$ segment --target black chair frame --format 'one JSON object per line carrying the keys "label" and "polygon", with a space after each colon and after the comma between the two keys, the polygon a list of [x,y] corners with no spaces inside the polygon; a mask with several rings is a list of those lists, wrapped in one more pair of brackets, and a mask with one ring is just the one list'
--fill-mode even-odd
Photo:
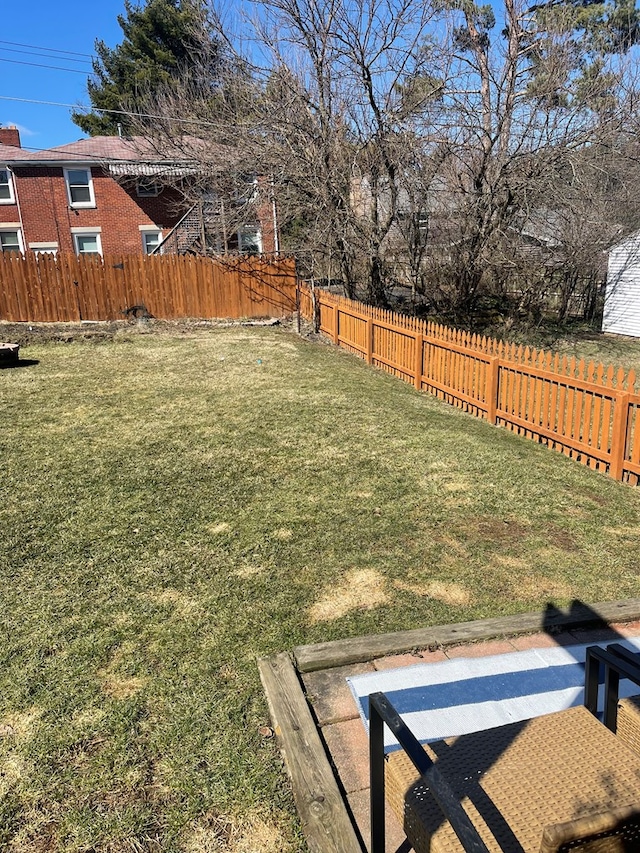
{"label": "black chair frame", "polygon": [[[385,817],[384,732],[386,724],[420,774],[427,782],[431,793],[443,812],[467,853],[489,853],[486,846],[451,788],[384,693],[379,692],[369,695],[369,725],[371,853],[385,853],[386,836]],[[640,686],[640,653],[634,653],[619,644],[611,644],[604,650],[597,645],[586,648],[584,705],[593,715],[598,716],[598,702],[601,666],[604,668],[604,724],[615,733],[620,679],[625,678]]]}

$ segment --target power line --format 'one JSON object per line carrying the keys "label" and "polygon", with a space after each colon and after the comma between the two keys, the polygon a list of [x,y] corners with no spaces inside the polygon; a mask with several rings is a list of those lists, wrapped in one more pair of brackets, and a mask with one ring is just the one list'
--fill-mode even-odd
{"label": "power line", "polygon": [[229,124],[222,122],[214,122],[195,119],[171,117],[164,115],[140,113],[123,110],[105,109],[79,104],[74,104],[22,98],[11,96],[4,96],[0,95],[0,100],[13,101],[17,102],[60,107],[69,108],[76,110],[92,111],[111,114],[120,115],[133,118],[141,118],[160,119],[173,121],[180,123],[229,129]]}
{"label": "power line", "polygon": [[[121,164],[126,163],[132,163],[137,165],[161,167],[165,166],[169,169],[182,166],[192,166],[199,163],[198,159],[193,159],[176,157],[169,160],[157,158],[151,158],[130,160],[111,156],[96,156],[86,152],[72,152],[64,151],[62,147],[46,149],[23,146],[18,150],[29,151],[35,153],[45,153],[58,150],[61,156],[58,161],[52,160],[46,160],[53,165],[57,162],[64,162],[66,157],[69,161],[75,157],[82,162],[109,163]],[[34,165],[35,161],[27,160],[13,161],[15,168],[22,168]]]}
{"label": "power line", "polygon": [[1,62],[44,68],[51,70],[58,70],[82,74],[86,76],[90,72],[82,70],[66,68],[41,64],[17,60],[8,59],[0,57]]}
{"label": "power line", "polygon": [[[31,55],[37,56],[50,59],[59,58],[49,56],[46,54],[34,51],[9,48],[0,46],[0,51],[8,52]],[[87,59],[76,59],[69,57],[64,57],[64,61],[71,61],[75,63],[80,63],[88,65],[92,65]]]}
{"label": "power line", "polygon": [[95,55],[69,51],[65,50],[21,43],[17,43],[10,41],[0,40],[0,44],[6,44],[18,47],[24,47],[56,53],[78,56],[88,57],[89,59],[93,59]]}

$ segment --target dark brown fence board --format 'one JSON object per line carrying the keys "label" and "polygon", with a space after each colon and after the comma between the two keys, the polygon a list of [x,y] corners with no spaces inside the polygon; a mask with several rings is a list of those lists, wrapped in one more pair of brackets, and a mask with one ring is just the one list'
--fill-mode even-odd
{"label": "dark brown fence board", "polygon": [[220,259],[170,255],[148,257],[119,255],[77,257],[73,255],[14,256],[0,253],[0,320],[16,322],[66,322],[82,320],[123,320],[127,308],[143,304],[153,316],[164,319],[201,318],[284,317],[296,311],[296,275],[294,259],[224,258]]}

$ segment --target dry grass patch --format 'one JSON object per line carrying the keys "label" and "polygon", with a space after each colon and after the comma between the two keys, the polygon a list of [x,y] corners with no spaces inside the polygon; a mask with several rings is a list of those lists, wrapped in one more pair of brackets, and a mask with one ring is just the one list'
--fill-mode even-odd
{"label": "dry grass patch", "polygon": [[336,620],[355,610],[370,610],[378,607],[388,602],[389,598],[386,589],[386,580],[381,572],[371,569],[353,569],[347,572],[343,582],[335,586],[314,604],[309,610],[309,619],[311,623],[315,623]]}
{"label": "dry grass patch", "polygon": [[102,688],[107,696],[119,700],[131,698],[141,691],[145,687],[146,680],[138,677],[122,677],[110,676],[108,677],[102,676]]}
{"label": "dry grass patch", "polygon": [[4,716],[0,721],[0,737],[9,737],[19,739],[27,739],[32,737],[42,715],[41,708],[33,707],[25,711],[21,712],[15,711]]}
{"label": "dry grass patch", "polygon": [[538,573],[531,573],[514,581],[509,584],[510,593],[515,599],[524,601],[529,600],[535,596],[542,596],[548,599],[558,601],[566,601],[572,597],[573,591],[571,584]]}
{"label": "dry grass patch", "polygon": [[242,579],[247,579],[261,575],[265,572],[264,566],[255,564],[246,564],[234,570],[234,575]]}
{"label": "dry grass patch", "polygon": [[625,539],[629,538],[640,542],[640,526],[624,526],[622,527],[605,527],[604,530],[607,534],[616,537],[620,537]]}
{"label": "dry grass patch", "polygon": [[293,535],[293,531],[288,528],[279,528],[273,532],[273,537],[282,541],[287,541],[291,539]]}
{"label": "dry grass patch", "polygon": [[136,645],[133,641],[128,641],[115,649],[108,664],[97,671],[97,675],[100,680],[103,692],[110,697],[118,700],[127,699],[139,693],[145,686],[147,680],[140,677],[126,675],[118,671],[122,667],[138,653]]}
{"label": "dry grass patch", "polygon": [[466,527],[474,540],[491,544],[496,547],[508,547],[514,544],[522,544],[530,532],[529,526],[520,520],[509,518],[481,517],[483,518],[470,518]]}
{"label": "dry grass patch", "polygon": [[[508,556],[496,555],[495,562],[503,571],[494,573],[493,582],[498,584],[501,592],[518,601],[526,601],[536,597],[542,597],[548,600],[565,601],[572,597],[573,591],[572,586],[560,578],[555,578],[534,570],[532,566],[533,561]],[[537,564],[548,562],[555,566],[559,564],[565,569],[566,555],[563,551],[550,548],[538,552],[535,560]]]}
{"label": "dry grass patch", "polygon": [[[447,551],[462,557],[468,557],[468,549],[459,540],[448,534],[445,534],[438,537],[438,541],[444,546]],[[446,552],[444,556],[449,556]]]}
{"label": "dry grass patch", "polygon": [[173,607],[176,615],[182,618],[187,619],[203,612],[203,608],[198,600],[176,589],[171,588],[167,588],[157,593],[148,593],[145,597],[149,600],[161,605],[168,605]]}
{"label": "dry grass patch", "polygon": [[280,853],[285,845],[282,835],[274,823],[258,815],[247,817],[243,819],[210,813],[189,830],[184,842],[183,853]]}
{"label": "dry grass patch", "polygon": [[469,590],[457,583],[450,583],[439,581],[433,581],[426,584],[418,584],[405,582],[396,580],[393,584],[395,588],[412,593],[419,596],[436,600],[448,605],[459,607],[469,605],[472,600]]}

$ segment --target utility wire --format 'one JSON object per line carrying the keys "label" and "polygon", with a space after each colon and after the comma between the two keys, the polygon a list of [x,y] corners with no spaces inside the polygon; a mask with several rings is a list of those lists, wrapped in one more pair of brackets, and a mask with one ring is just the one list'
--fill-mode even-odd
{"label": "utility wire", "polygon": [[46,58],[50,60],[53,59],[64,59],[64,61],[70,61],[76,63],[83,64],[91,66],[91,62],[86,59],[76,59],[69,57],[53,57],[41,52],[2,47],[0,41],[0,51],[14,53],[31,55]]}
{"label": "utility wire", "polygon": [[90,72],[83,70],[66,68],[35,63],[17,60],[2,58],[0,57],[1,62],[44,68],[51,70],[58,70],[81,74],[87,76]]}
{"label": "utility wire", "polygon": [[222,122],[216,122],[185,118],[171,117],[164,115],[149,114],[122,110],[105,109],[79,104],[64,103],[22,98],[10,96],[4,96],[0,95],[0,100],[11,101],[68,108],[93,112],[106,113],[136,118],[146,118],[168,120],[183,124],[190,124],[217,128],[229,130],[229,124]]}
{"label": "utility wire", "polygon": [[56,53],[66,54],[74,56],[82,56],[91,59],[96,57],[92,54],[88,54],[47,47],[21,43],[17,43],[10,41],[0,40],[0,44],[6,44],[18,47],[24,47]]}

